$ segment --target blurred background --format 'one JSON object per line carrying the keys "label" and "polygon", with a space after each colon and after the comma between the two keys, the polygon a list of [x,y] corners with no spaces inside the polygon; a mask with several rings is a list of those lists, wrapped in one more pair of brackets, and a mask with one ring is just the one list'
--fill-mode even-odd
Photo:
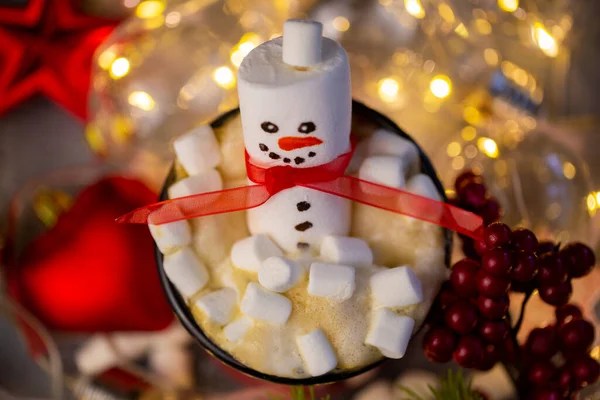
{"label": "blurred background", "polygon": [[[451,196],[455,176],[466,167],[482,173],[493,196],[500,201],[506,224],[529,227],[541,238],[563,243],[578,240],[600,250],[600,108],[596,50],[600,44],[599,2],[575,0],[0,0],[0,295],[0,398],[265,398],[270,393],[288,396],[289,389],[256,381],[226,369],[194,345],[169,312],[156,276],[150,237],[138,227],[114,228],[112,218],[155,200],[172,162],[171,139],[237,106],[236,71],[245,55],[261,42],[280,35],[284,20],[291,17],[306,17],[322,21],[325,35],[340,42],[349,53],[354,98],[390,117],[427,151]],[[449,368],[427,363],[418,344],[402,360],[387,363],[375,373],[321,389],[335,398],[400,399],[393,381],[429,383]],[[596,271],[574,286],[573,300],[598,327],[600,320],[599,275]],[[492,399],[515,398],[506,372],[497,368],[473,377]],[[546,324],[552,310],[534,297],[523,329]],[[593,398],[596,388],[590,388],[581,395]]]}

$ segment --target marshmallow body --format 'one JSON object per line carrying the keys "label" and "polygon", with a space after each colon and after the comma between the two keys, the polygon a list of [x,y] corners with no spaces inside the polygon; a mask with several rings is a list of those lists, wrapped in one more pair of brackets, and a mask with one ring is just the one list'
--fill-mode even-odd
{"label": "marshmallow body", "polygon": [[178,181],[169,187],[168,192],[170,199],[188,196],[195,194],[217,191],[223,189],[223,184],[222,179],[218,171],[214,169],[210,169],[206,171],[192,176],[190,176]]}
{"label": "marshmallow body", "polygon": [[314,296],[325,297],[330,300],[337,302],[341,302],[348,299],[353,295],[355,288],[355,271],[353,267],[333,264],[313,263],[310,268],[308,288],[308,293]]}
{"label": "marshmallow body", "polygon": [[367,148],[366,152],[368,156],[383,155],[399,157],[403,162],[405,171],[410,172],[416,172],[419,168],[419,154],[416,145],[410,141],[386,130],[381,129],[376,131],[375,131],[367,141]]}
{"label": "marshmallow body", "polygon": [[191,242],[191,231],[188,222],[184,220],[158,225],[149,224],[149,229],[161,253],[168,254],[181,247],[188,246]]}
{"label": "marshmallow body", "polygon": [[120,363],[123,359],[128,360],[136,359],[142,356],[149,348],[152,342],[152,335],[145,333],[118,333],[109,335],[98,334],[93,336],[85,342],[83,346],[75,352],[75,362],[79,371],[85,375],[95,375]]}
{"label": "marshmallow body", "polygon": [[401,158],[393,156],[370,156],[363,161],[358,174],[360,179],[367,181],[394,188],[403,188],[405,185],[405,174],[403,162]]}
{"label": "marshmallow body", "polygon": [[215,167],[221,162],[221,157],[220,148],[212,129],[209,125],[203,125],[175,139],[173,145],[177,158],[186,171],[190,175],[195,175]]}
{"label": "marshmallow body", "polygon": [[297,337],[296,340],[299,352],[305,364],[308,373],[313,376],[317,376],[322,375],[334,369],[337,364],[337,358],[330,343],[322,330],[317,329],[307,334]]}
{"label": "marshmallow body", "polygon": [[235,343],[241,340],[244,336],[249,328],[254,324],[253,320],[247,317],[242,316],[233,321],[224,327],[223,332],[226,339],[230,342]]}
{"label": "marshmallow body", "polygon": [[292,310],[292,305],[290,300],[285,296],[272,292],[251,281],[247,286],[246,290],[241,302],[241,312],[252,318],[278,325],[281,325],[286,323]]}
{"label": "marshmallow body", "polygon": [[409,192],[438,201],[442,200],[441,196],[430,177],[424,174],[418,174],[411,177],[406,184],[406,188]]}
{"label": "marshmallow body", "polygon": [[303,271],[302,267],[292,260],[281,257],[270,257],[263,262],[258,272],[258,279],[260,284],[267,289],[276,292],[284,292],[292,288],[298,281],[301,276]]}
{"label": "marshmallow body", "polygon": [[232,288],[224,288],[203,296],[196,301],[195,306],[199,308],[208,318],[210,320],[220,325],[223,325],[230,321],[233,313],[234,308],[237,303],[237,293]]}
{"label": "marshmallow body", "polygon": [[373,262],[373,254],[367,243],[361,239],[351,237],[327,236],[322,240],[320,251],[320,257],[324,262],[347,265],[356,267],[365,266],[371,266]]}
{"label": "marshmallow body", "polygon": [[422,286],[420,281],[409,267],[405,266],[401,266],[375,273],[370,279],[370,286],[372,294],[378,305],[385,307],[402,307],[420,303],[423,299]]}
{"label": "marshmallow body", "polygon": [[283,255],[281,249],[275,245],[265,234],[258,234],[240,240],[233,245],[231,252],[231,260],[233,265],[238,268],[249,271],[257,272],[264,261],[271,257]]}
{"label": "marshmallow body", "polygon": [[253,234],[266,233],[285,251],[291,253],[310,248],[318,248],[324,237],[330,235],[336,235],[343,236],[349,234],[350,226],[351,205],[348,200],[314,190],[301,187],[294,187],[275,194],[263,205],[246,211],[249,230]]}
{"label": "marshmallow body", "polygon": [[197,257],[190,247],[184,247],[174,253],[164,256],[163,266],[166,274],[169,279],[182,295],[183,297],[188,298],[192,296],[205,286],[209,278],[208,272],[205,267]]}
{"label": "marshmallow body", "polygon": [[404,316],[400,316],[388,309],[380,309],[375,312],[370,329],[364,343],[377,347],[385,357],[398,359],[404,356],[407,346],[411,338],[415,322],[412,318]]}

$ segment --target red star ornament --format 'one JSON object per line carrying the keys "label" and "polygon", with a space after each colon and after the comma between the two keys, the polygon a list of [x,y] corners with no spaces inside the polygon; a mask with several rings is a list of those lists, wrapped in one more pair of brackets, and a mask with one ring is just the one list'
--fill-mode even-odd
{"label": "red star ornament", "polygon": [[[0,115],[6,112],[36,94],[41,94],[51,99],[82,119],[87,118],[87,98],[90,85],[91,63],[95,50],[110,33],[114,27],[114,22],[99,18],[83,15],[76,11],[71,0],[49,0],[45,5],[43,14],[32,29],[20,29],[0,27],[0,73]],[[20,20],[21,25],[30,24],[31,20]],[[0,6],[0,17],[4,9]],[[44,3],[43,0],[35,1]]]}

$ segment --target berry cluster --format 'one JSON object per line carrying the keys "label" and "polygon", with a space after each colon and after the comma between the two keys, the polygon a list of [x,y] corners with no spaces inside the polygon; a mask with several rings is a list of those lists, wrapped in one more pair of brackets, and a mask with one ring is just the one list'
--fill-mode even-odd
{"label": "berry cluster", "polygon": [[528,398],[539,400],[545,400],[569,398],[584,386],[596,382],[600,375],[600,366],[597,361],[591,358],[588,354],[594,340],[594,328],[592,324],[584,319],[580,310],[576,305],[567,304],[555,310],[556,322],[548,327],[532,329],[523,347],[524,373],[521,378],[521,384],[529,394]]}
{"label": "berry cluster", "polygon": [[[461,367],[488,370],[498,361],[524,367],[520,378],[528,395],[538,399],[561,399],[567,397],[584,386],[597,380],[600,367],[597,362],[587,355],[594,338],[594,327],[582,318],[577,306],[567,305],[572,292],[571,279],[586,276],[595,264],[595,256],[590,248],[580,243],[569,244],[563,248],[553,242],[539,242],[534,233],[524,228],[510,229],[507,225],[497,222],[500,216],[500,208],[496,200],[489,196],[482,178],[468,170],[458,177],[455,184],[457,196],[452,203],[481,215],[487,225],[479,242],[463,236],[463,249],[468,258],[458,261],[452,268],[449,281],[445,282],[433,306],[428,319],[429,329],[424,338],[424,353],[433,362],[448,362],[453,358]],[[509,291],[526,292],[526,300],[536,288],[545,302],[556,307],[556,325],[533,330],[523,350],[518,347],[516,335],[520,327],[520,320],[511,328],[509,314]],[[556,366],[556,355],[560,351],[566,361],[561,367]],[[551,380],[558,382],[555,386],[546,384]]]}

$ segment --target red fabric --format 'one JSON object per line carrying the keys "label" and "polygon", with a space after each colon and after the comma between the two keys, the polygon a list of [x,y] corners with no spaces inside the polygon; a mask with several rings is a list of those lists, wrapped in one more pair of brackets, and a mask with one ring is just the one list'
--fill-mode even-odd
{"label": "red fabric", "polygon": [[87,118],[87,98],[90,85],[91,63],[94,52],[98,46],[110,33],[116,22],[81,14],[71,0],[31,0],[25,8],[0,7],[0,94],[0,115],[6,112],[36,94],[41,94],[48,97],[82,119]]}
{"label": "red fabric", "polygon": [[173,314],[163,294],[155,264],[153,241],[146,227],[118,225],[113,222],[115,218],[130,209],[153,200],[157,196],[140,182],[119,177],[106,178],[83,190],[77,198],[72,208],[59,217],[57,225],[30,244],[9,274],[11,293],[50,328],[59,330],[84,332],[101,331],[149,331],[163,329],[173,321]]}
{"label": "red fabric", "polygon": [[294,168],[290,166],[280,166],[265,168],[252,164],[246,152],[246,166],[248,177],[255,185],[195,195],[169,200],[143,207],[121,217],[117,221],[121,223],[160,224],[186,219],[248,209],[262,205],[272,196],[282,190],[296,186],[300,186],[324,192],[378,208],[409,216],[439,225],[475,239],[481,239],[483,224],[481,217],[457,207],[404,191],[361,180],[354,177],[343,175],[352,157],[353,150],[340,156],[331,162],[320,166],[308,168]]}

